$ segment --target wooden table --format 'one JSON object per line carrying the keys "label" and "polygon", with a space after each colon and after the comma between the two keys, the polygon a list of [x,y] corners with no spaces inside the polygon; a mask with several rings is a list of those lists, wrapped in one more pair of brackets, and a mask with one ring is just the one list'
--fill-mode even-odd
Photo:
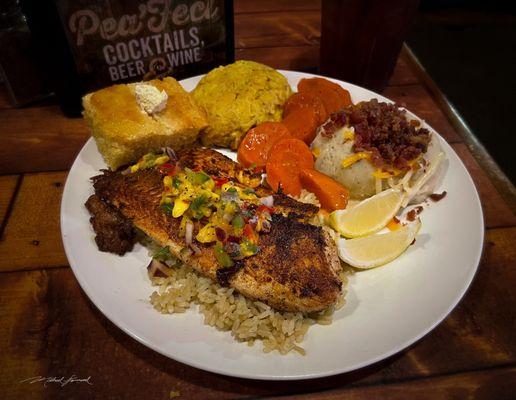
{"label": "wooden table", "polygon": [[[461,126],[436,88],[405,50],[400,57],[394,74],[384,95],[404,105],[430,123],[448,141],[467,167],[480,193],[486,222],[485,248],[478,274],[465,298],[444,322],[431,333],[405,351],[370,367],[350,373],[317,380],[296,382],[265,382],[231,378],[201,371],[166,358],[141,345],[117,328],[96,309],[81,290],[70,269],[62,247],[59,225],[59,207],[64,182],[73,159],[90,135],[82,119],[65,119],[53,101],[22,109],[10,107],[4,88],[0,92],[0,311],[0,399],[77,398],[168,399],[177,394],[186,399],[264,398],[289,395],[308,399],[447,398],[507,399],[516,397],[516,297],[514,289],[516,285],[516,219],[513,187],[494,171],[490,159]],[[317,67],[320,20],[320,3],[312,0],[255,2],[241,0],[235,2],[236,57],[256,60],[278,68],[315,71]],[[71,383],[67,385],[19,382],[30,377],[91,377],[91,383]]]}

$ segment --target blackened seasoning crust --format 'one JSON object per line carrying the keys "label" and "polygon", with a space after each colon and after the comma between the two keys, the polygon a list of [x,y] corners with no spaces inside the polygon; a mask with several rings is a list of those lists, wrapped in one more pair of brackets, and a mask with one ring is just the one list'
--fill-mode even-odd
{"label": "blackened seasoning crust", "polygon": [[431,139],[429,131],[424,128],[419,128],[419,123],[407,120],[406,112],[394,104],[384,103],[374,99],[367,102],[361,102],[342,111],[333,114],[323,126],[321,131],[323,136],[331,137],[339,128],[347,125],[354,128],[355,134],[354,152],[368,151],[372,153],[371,160],[375,166],[387,168],[393,167],[404,171],[409,168],[408,162],[426,152]]}
{"label": "blackened seasoning crust", "polygon": [[97,195],[90,196],[85,205],[92,216],[90,221],[96,234],[95,241],[100,251],[111,252],[120,255],[132,250],[135,240],[135,233],[131,222],[122,215],[118,210],[102,201]]}
{"label": "blackened seasoning crust", "polygon": [[229,283],[231,278],[244,267],[243,261],[237,260],[234,265],[230,267],[226,267],[217,269],[216,274],[217,280],[220,285],[224,287],[229,287],[230,285]]}

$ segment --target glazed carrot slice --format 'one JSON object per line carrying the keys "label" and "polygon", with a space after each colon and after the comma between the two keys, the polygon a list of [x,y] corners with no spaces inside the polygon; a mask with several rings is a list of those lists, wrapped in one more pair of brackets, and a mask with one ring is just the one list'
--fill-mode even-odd
{"label": "glazed carrot slice", "polygon": [[272,148],[266,165],[267,181],[272,188],[276,191],[281,187],[284,193],[297,196],[301,193],[301,185],[299,176],[299,172],[303,169],[308,169],[313,168],[314,160],[311,152],[309,148],[303,141],[293,138],[279,140]]}
{"label": "glazed carrot slice", "polygon": [[335,112],[347,107],[352,104],[349,92],[341,87],[341,86],[326,79],[315,77],[317,78],[302,79],[298,85],[298,91],[301,93],[310,93],[319,97],[322,101],[328,114]]}
{"label": "glazed carrot slice", "polygon": [[341,184],[330,177],[314,169],[302,169],[299,175],[302,187],[316,195],[320,202],[322,207],[328,211],[332,211],[346,208],[349,197],[349,191]]}
{"label": "glazed carrot slice", "polygon": [[249,130],[240,144],[238,149],[237,158],[240,163],[246,167],[254,166],[259,168],[265,166],[269,152],[273,145],[278,141],[290,135],[289,131],[282,122],[264,122]]}
{"label": "glazed carrot slice", "polygon": [[300,108],[293,111],[283,119],[283,123],[286,127],[292,136],[301,140],[308,144],[309,144],[314,140],[318,124],[316,113],[310,108]]}
{"label": "glazed carrot slice", "polygon": [[283,118],[287,118],[289,114],[299,109],[304,109],[308,108],[312,109],[315,113],[317,117],[317,123],[322,124],[326,120],[328,115],[325,108],[324,104],[321,99],[317,96],[311,93],[306,92],[304,93],[294,93],[287,101],[284,106],[283,113]]}

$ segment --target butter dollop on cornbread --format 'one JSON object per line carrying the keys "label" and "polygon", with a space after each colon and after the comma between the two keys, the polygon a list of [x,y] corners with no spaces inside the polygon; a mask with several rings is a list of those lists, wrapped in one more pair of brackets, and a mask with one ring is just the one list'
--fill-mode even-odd
{"label": "butter dollop on cornbread", "polygon": [[200,130],[207,126],[207,120],[205,111],[197,105],[192,95],[184,90],[174,78],[168,77],[161,80],[157,79],[142,83],[120,84],[105,88],[89,94],[83,97],[84,116],[91,130],[99,150],[110,169],[115,170],[124,165],[135,161],[145,154],[167,146],[177,150],[191,146],[197,140]]}
{"label": "butter dollop on cornbread", "polygon": [[141,83],[143,84],[136,84],[135,89],[135,94],[137,102],[143,111],[149,115],[156,113],[163,110],[166,106],[168,98],[167,93],[163,90],[159,91],[156,87],[151,85]]}
{"label": "butter dollop on cornbread", "polygon": [[194,97],[197,103],[207,111],[209,126],[201,134],[202,143],[207,147],[218,146],[236,149],[247,131],[262,122],[269,121],[279,121],[282,117],[283,105],[292,93],[286,78],[273,68],[251,61],[241,60],[232,64],[215,68],[203,77],[193,92]]}

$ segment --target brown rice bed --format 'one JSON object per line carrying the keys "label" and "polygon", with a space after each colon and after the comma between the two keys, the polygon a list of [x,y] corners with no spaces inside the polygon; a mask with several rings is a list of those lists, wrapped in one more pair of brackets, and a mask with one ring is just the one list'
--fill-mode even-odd
{"label": "brown rice bed", "polygon": [[[293,349],[304,356],[305,350],[299,345],[303,340],[310,326],[314,324],[329,325],[332,321],[332,313],[344,305],[344,291],[338,303],[324,311],[308,316],[302,313],[284,312],[276,311],[269,306],[259,301],[252,301],[239,294],[232,288],[225,288],[207,278],[200,275],[186,264],[173,269],[172,277],[164,278],[154,278],[152,284],[158,286],[150,297],[150,301],[156,310],[165,314],[182,313],[189,309],[192,304],[197,304],[199,310],[204,316],[204,323],[223,331],[231,331],[232,336],[238,341],[245,342],[251,347],[257,339],[263,342],[263,352],[268,353],[275,349],[285,355]],[[347,280],[346,276],[342,274],[344,288]]]}

